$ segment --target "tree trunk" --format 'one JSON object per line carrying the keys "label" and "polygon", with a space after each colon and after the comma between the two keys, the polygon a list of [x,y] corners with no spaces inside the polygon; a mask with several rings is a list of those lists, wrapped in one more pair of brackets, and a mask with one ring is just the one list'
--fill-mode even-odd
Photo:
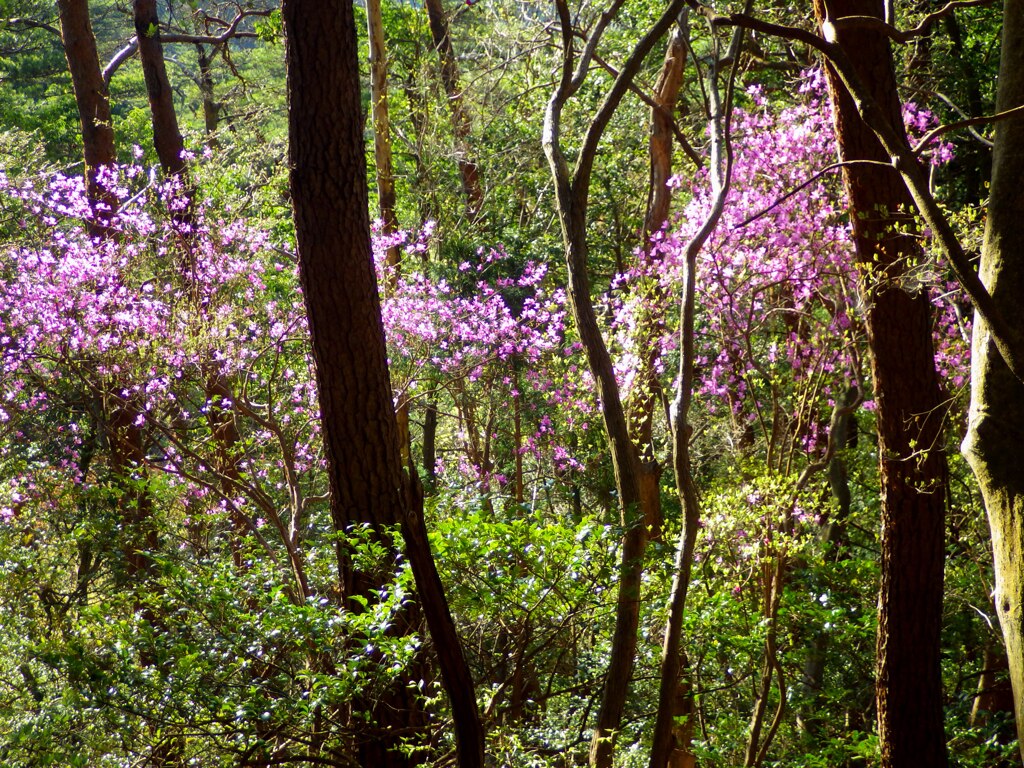
{"label": "tree trunk", "polygon": [[102,189],[97,179],[98,169],[116,163],[116,155],[108,92],[102,76],[94,35],[92,30],[87,0],[57,0],[62,39],[71,77],[82,130],[87,194],[94,211],[94,219],[90,226],[91,233],[96,236],[106,232],[106,223],[117,206],[117,202],[110,193]]}
{"label": "tree trunk", "polygon": [[[653,539],[660,539],[663,520],[660,496],[660,481],[662,469],[655,456],[652,438],[654,414],[659,401],[660,385],[657,371],[660,346],[657,339],[663,334],[665,311],[669,302],[656,279],[651,286],[652,296],[637,328],[635,342],[639,358],[633,391],[627,404],[631,438],[638,448],[642,462],[638,479],[646,523]],[[687,11],[683,10],[669,37],[662,69],[654,89],[651,133],[649,141],[650,169],[648,206],[643,229],[642,246],[646,259],[658,259],[651,245],[651,235],[666,224],[672,195],[667,183],[673,171],[674,109],[682,85],[687,53],[686,27]]]}
{"label": "tree trunk", "polygon": [[[679,707],[681,662],[686,658],[681,650],[682,627],[700,520],[699,498],[692,468],[690,446],[693,430],[689,420],[696,366],[695,333],[697,257],[720,220],[730,185],[730,167],[727,128],[730,103],[722,100],[718,81],[719,49],[716,41],[712,49],[711,66],[706,70],[711,164],[709,176],[712,205],[701,225],[685,245],[682,294],[680,298],[679,365],[671,411],[670,430],[674,473],[682,516],[682,526],[678,542],[661,658],[658,702],[649,768],[661,768],[674,758],[689,759],[689,743],[680,745],[678,736],[686,736],[675,729],[675,716]],[[736,62],[744,31],[734,30],[726,58]],[[730,94],[736,69],[734,65],[726,91]]]}
{"label": "tree trunk", "polygon": [[[395,211],[396,197],[392,164],[392,150],[387,85],[388,67],[381,7],[381,0],[366,0],[369,55],[371,120],[373,130],[378,206],[384,234],[390,234],[396,231],[398,225]],[[387,263],[391,270],[388,282],[391,289],[397,284],[400,254],[399,248],[392,246],[387,253]]]}
{"label": "tree trunk", "polygon": [[204,121],[204,127],[210,146],[217,146],[216,133],[218,128],[220,112],[223,105],[215,99],[214,84],[211,66],[212,65],[211,56],[204,45],[199,44],[195,46],[199,69],[198,84],[202,98]]}
{"label": "tree trunk", "polygon": [[[987,322],[975,314],[972,345],[972,391],[968,431],[962,449],[980,484],[991,528],[995,573],[995,602],[1005,642],[1013,690],[1018,735],[1024,748],[1024,569],[1024,479],[1019,458],[1024,432],[1024,386],[1009,370],[994,345]],[[1001,314],[1021,327],[1020,298],[1024,293],[1024,186],[1024,120],[1019,118],[997,122],[985,240],[981,260],[981,277]],[[997,112],[1024,104],[1024,1],[1006,0],[1003,22],[1002,51],[996,105]]]}
{"label": "tree trunk", "polygon": [[[863,292],[867,309],[866,321],[875,387],[879,441],[882,525],[882,571],[879,604],[876,693],[882,760],[884,768],[930,768],[947,764],[943,719],[940,659],[943,574],[946,463],[942,439],[942,400],[935,371],[929,296],[910,285],[909,266],[924,257],[911,232],[915,224],[907,214],[914,204],[896,171],[881,166],[891,160],[870,128],[861,120],[854,103],[830,66],[828,72],[840,156],[844,161],[871,160],[881,164],[844,167],[857,257],[863,267]],[[888,41],[882,34],[864,29],[841,29],[837,41],[852,57],[855,69],[891,126],[902,135],[901,108]],[[817,22],[847,16],[884,16],[881,0],[815,0]]]}
{"label": "tree trunk", "polygon": [[133,0],[134,22],[152,120],[155,147],[164,173],[180,176],[185,172],[184,145],[177,121],[163,53],[156,0]]}
{"label": "tree trunk", "polygon": [[653,99],[655,106],[651,111],[651,133],[649,141],[650,171],[647,210],[644,223],[644,248],[648,246],[651,235],[665,225],[669,215],[672,195],[668,182],[672,175],[675,134],[675,111],[683,81],[687,55],[688,8],[683,10],[670,34],[661,72],[654,88]]}
{"label": "tree trunk", "polygon": [[556,5],[562,28],[562,49],[558,85],[550,97],[545,113],[542,142],[554,182],[557,213],[561,224],[567,269],[567,299],[595,382],[614,472],[623,536],[615,619],[609,662],[591,743],[590,762],[594,768],[608,768],[612,763],[615,733],[619,730],[631,681],[637,644],[643,562],[648,536],[639,479],[642,470],[639,452],[631,439],[613,365],[597,319],[591,295],[588,262],[587,212],[592,174],[600,138],[647,55],[674,22],[682,8],[682,0],[674,0],[632,50],[589,125],[574,169],[571,173],[561,143],[562,109],[583,83],[594,47],[621,5],[619,0],[601,17],[591,34],[581,61],[576,61],[570,11],[565,0],[557,0]]}
{"label": "tree trunk", "polygon": [[451,40],[450,31],[441,0],[425,0],[432,40],[439,57],[441,81],[451,110],[457,162],[467,206],[467,217],[473,221],[479,214],[482,206],[483,196],[478,167],[470,150],[470,137],[471,125],[459,81],[459,70]]}
{"label": "tree trunk", "polygon": [[[335,530],[342,533],[354,525],[368,524],[383,539],[387,528],[400,524],[423,610],[438,654],[443,682],[450,698],[461,765],[467,767],[483,764],[484,745],[472,681],[432,558],[422,516],[422,497],[416,479],[403,472],[377,289],[370,248],[367,185],[360,98],[361,90],[353,8],[343,0],[285,0],[283,4],[288,74],[291,181],[300,269],[315,362]],[[422,740],[424,718],[406,685],[398,684],[373,703],[378,728],[358,745],[358,762],[364,766],[409,765],[417,760],[397,751],[403,739]],[[381,574],[355,571],[339,544],[339,568],[344,596],[367,595],[381,586]]]}

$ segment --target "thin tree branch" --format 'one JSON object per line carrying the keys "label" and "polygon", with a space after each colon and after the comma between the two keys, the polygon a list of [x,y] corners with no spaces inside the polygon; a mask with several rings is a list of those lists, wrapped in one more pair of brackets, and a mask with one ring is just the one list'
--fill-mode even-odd
{"label": "thin tree branch", "polygon": [[[216,21],[226,27],[220,35],[202,35],[179,33],[160,34],[161,43],[167,44],[174,43],[201,44],[220,46],[232,39],[253,38],[258,36],[253,32],[239,31],[238,28],[242,21],[250,17],[265,17],[270,15],[271,10],[242,10],[229,22],[207,16],[208,21]],[[108,87],[113,76],[123,63],[133,56],[138,51],[138,41],[136,37],[132,37],[121,49],[116,52],[102,72],[103,81]]]}
{"label": "thin tree branch", "polygon": [[1024,114],[1024,105],[989,116],[980,116],[937,127],[928,132],[912,150],[915,155],[919,155],[934,139],[943,134],[971,126],[983,124],[989,124],[997,122]]}
{"label": "thin tree branch", "polygon": [[755,221],[770,212],[790,198],[815,182],[825,174],[844,167],[856,165],[877,165],[891,168],[891,164],[872,160],[855,160],[851,161],[843,161],[830,164],[819,170],[806,180],[777,199],[768,206],[730,228],[734,230],[740,229]]}
{"label": "thin tree branch", "polygon": [[685,4],[685,0],[673,0],[657,21],[637,44],[625,62],[588,127],[574,172],[573,185],[580,199],[586,200],[588,194],[591,174],[598,146],[608,123],[629,86],[633,81],[643,62],[654,46],[665,34],[675,20]]}
{"label": "thin tree branch", "polygon": [[[652,97],[633,82],[629,84],[629,90],[633,93],[646,105],[669,120],[674,137],[688,158],[699,168],[703,168],[703,160],[680,129],[672,113],[666,108],[654,101]],[[614,78],[619,76],[619,72],[596,53],[593,60],[598,64]]]}
{"label": "thin tree branch", "polygon": [[31,28],[41,29],[60,38],[61,34],[60,30],[50,24],[29,18],[19,17],[0,20],[0,24],[11,26],[21,26]]}
{"label": "thin tree branch", "polygon": [[900,30],[888,23],[876,17],[868,16],[848,16],[835,19],[833,23],[837,30],[848,29],[868,30],[880,33],[897,43],[905,44],[916,38],[926,35],[934,23],[949,15],[958,8],[983,6],[992,4],[992,0],[953,0],[938,10],[925,16],[917,26],[908,30]]}

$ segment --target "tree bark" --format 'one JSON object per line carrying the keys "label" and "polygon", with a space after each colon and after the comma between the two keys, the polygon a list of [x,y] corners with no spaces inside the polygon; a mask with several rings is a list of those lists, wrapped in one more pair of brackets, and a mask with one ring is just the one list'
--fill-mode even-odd
{"label": "tree bark", "polygon": [[[876,698],[883,767],[890,768],[946,766],[947,760],[943,722],[940,657],[943,576],[946,461],[942,441],[942,400],[935,371],[929,296],[912,285],[911,265],[923,256],[912,235],[913,219],[908,215],[914,204],[897,172],[879,165],[844,166],[844,180],[849,200],[857,257],[862,266],[867,328],[875,388],[879,442],[882,525],[882,570],[878,617]],[[901,103],[897,94],[892,57],[887,38],[873,30],[844,28],[838,31],[837,43],[850,55],[855,71],[893,129],[902,136]],[[890,159],[872,130],[863,121],[833,67],[827,69],[841,159],[868,160],[888,164]],[[884,17],[881,0],[814,0],[817,22],[848,16]]]}
{"label": "tree bark", "polygon": [[590,748],[590,764],[596,768],[608,768],[612,763],[615,733],[619,730],[631,681],[636,652],[643,562],[648,537],[639,480],[642,470],[639,452],[632,441],[612,361],[598,322],[591,295],[588,262],[587,212],[590,186],[599,140],[647,55],[674,22],[682,8],[683,0],[675,0],[631,51],[589,125],[574,170],[570,171],[561,143],[561,111],[583,83],[596,45],[623,2],[618,0],[601,17],[593,29],[578,62],[575,56],[572,19],[566,0],[557,0],[556,7],[561,24],[562,46],[558,84],[546,107],[542,142],[554,181],[557,212],[562,230],[567,270],[567,299],[595,382],[614,472],[623,535],[614,629],[609,662]]}
{"label": "tree bark", "polygon": [[204,127],[210,146],[217,146],[216,132],[218,128],[220,112],[223,105],[215,99],[214,84],[211,66],[211,54],[207,52],[206,47],[200,44],[195,45],[199,70],[197,82],[202,97],[204,121]]}
{"label": "tree bark", "polygon": [[649,766],[653,768],[661,768],[671,762],[696,762],[686,738],[686,725],[679,731],[674,727],[681,693],[680,676],[685,656],[681,650],[682,627],[700,520],[699,498],[692,468],[690,445],[693,429],[689,421],[696,365],[695,330],[697,257],[720,220],[729,190],[731,170],[731,157],[727,130],[732,85],[737,69],[736,64],[744,30],[737,29],[733,33],[726,59],[734,61],[723,101],[718,82],[720,60],[717,41],[713,44],[711,64],[708,70],[706,87],[711,161],[709,177],[712,204],[704,220],[685,246],[682,294],[680,298],[679,365],[671,411],[670,430],[674,473],[682,516],[682,524],[677,549],[660,665],[659,695]]}
{"label": "tree bark", "polygon": [[81,125],[84,154],[87,194],[93,208],[94,219],[89,226],[93,236],[106,233],[106,223],[116,208],[118,202],[98,184],[97,175],[100,168],[116,163],[116,155],[108,92],[102,77],[95,39],[92,29],[87,0],[57,0],[63,45],[71,77]]}
{"label": "tree bark", "polygon": [[161,39],[156,0],[133,0],[134,23],[152,121],[155,148],[164,172],[181,177],[185,171],[184,146],[173,103],[173,96],[167,74]]}
{"label": "tree bark", "polygon": [[[972,389],[968,430],[962,449],[981,486],[991,530],[995,572],[995,602],[1005,643],[1013,690],[1018,735],[1024,748],[1024,569],[1024,474],[1020,471],[1019,450],[1024,437],[1024,385],[1010,372],[995,344],[988,324],[976,312],[972,339]],[[1024,119],[1019,117],[996,124],[987,223],[979,273],[1000,313],[1021,328],[1020,298],[1024,293],[1024,179]],[[996,112],[1024,104],[1024,1],[1006,0],[1003,22],[1002,49],[996,101]]]}
{"label": "tree bark", "polygon": [[649,141],[650,164],[648,202],[645,218],[643,243],[647,248],[652,234],[664,226],[669,216],[672,193],[667,183],[672,176],[675,135],[675,109],[682,86],[687,57],[687,47],[688,9],[684,9],[670,33],[662,68],[654,88],[653,101],[655,105],[651,111],[651,133]]}
{"label": "tree bark", "polygon": [[[441,675],[452,706],[460,763],[467,768],[483,764],[484,746],[473,684],[432,558],[423,521],[422,497],[416,479],[403,471],[376,282],[371,256],[358,52],[352,4],[342,0],[285,0],[283,6],[288,72],[291,184],[301,277],[315,361],[334,525],[338,533],[365,523],[383,539],[387,528],[400,524],[423,611],[439,657]],[[423,729],[424,721],[406,686],[399,684],[374,704],[377,731],[359,745],[357,759],[364,766],[409,765],[416,760],[397,751],[400,743]],[[355,571],[339,544],[339,568],[344,595],[368,594],[381,585],[381,574]]]}

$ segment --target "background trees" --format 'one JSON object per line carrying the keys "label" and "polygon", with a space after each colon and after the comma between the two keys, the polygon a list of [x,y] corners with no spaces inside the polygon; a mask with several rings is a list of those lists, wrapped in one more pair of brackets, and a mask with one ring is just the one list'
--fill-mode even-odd
{"label": "background trees", "polygon": [[[886,475],[934,470],[942,448],[962,436],[969,374],[970,309],[923,229],[900,209],[900,247],[886,271],[858,256],[888,240],[842,191],[830,110],[807,30],[768,27],[780,10],[760,8],[757,33],[736,36],[698,6],[614,5],[593,11],[493,2],[423,8],[383,2],[396,218],[412,231],[368,233],[369,50],[359,7],[156,4],[171,109],[187,149],[188,189],[156,168],[170,156],[156,152],[148,86],[136,51],[134,10],[98,0],[89,4],[97,67],[110,85],[110,155],[128,164],[95,175],[93,200],[117,201],[117,213],[97,232],[80,163],[79,116],[64,51],[51,7],[5,6],[0,27],[0,759],[6,765],[452,762],[457,733],[476,704],[494,765],[649,764],[658,715],[671,726],[670,756],[653,764],[830,765],[878,761],[886,748],[878,742],[911,738],[897,722],[879,731],[874,693],[878,584],[893,575],[888,549],[897,525],[878,537]],[[946,586],[929,604],[935,752],[978,767],[1012,759],[1008,714],[990,697],[992,659],[1004,654],[988,599],[993,579],[980,495],[957,455],[939,478],[946,509],[929,506],[933,545],[906,538],[908,558],[942,556]],[[927,45],[894,48],[888,122],[905,121],[913,144],[941,121],[993,111],[990,68],[1000,30],[1014,31],[992,7],[959,7],[931,23]],[[945,203],[952,231],[970,254],[978,251],[989,127],[945,133],[920,148],[927,192]],[[692,579],[678,630],[680,680],[667,664],[670,692],[656,712],[673,565],[672,546],[683,528],[679,480],[657,470],[683,445],[702,513],[685,518],[693,545]],[[931,398],[891,418],[891,399],[908,379],[871,376],[869,344],[896,349],[897,364],[909,364],[904,329],[873,321],[892,282],[921,313],[918,366],[939,378],[912,391]],[[982,477],[1008,452],[986,448],[985,423],[1012,424],[1011,411],[995,404],[997,357],[976,351],[972,458]],[[283,22],[292,34],[322,35],[341,24],[330,45],[312,40],[303,48],[315,61],[345,54],[338,84],[293,59],[293,160],[286,160]],[[1007,243],[1013,174],[995,173],[986,259]],[[875,448],[877,435],[945,419],[947,435],[923,433],[901,444],[912,461]],[[124,428],[138,449],[127,463],[102,403],[132,403]],[[146,547],[124,526],[124,505],[144,493],[150,512]],[[677,385],[693,386],[683,426],[668,419]],[[403,460],[392,415],[398,403],[408,412],[409,456]],[[707,74],[734,72],[734,94],[717,102]],[[1014,293],[984,273],[996,303],[1009,318]],[[686,279],[693,288],[692,332],[681,335]],[[475,685],[450,677],[461,646]],[[126,563],[145,549],[146,579],[130,580]],[[480,759],[471,729],[461,731],[462,760]],[[909,30],[925,17],[897,6],[894,24]],[[1015,108],[1012,77],[1003,77],[1000,111]],[[996,595],[1012,595],[1013,568],[1001,571]],[[1012,120],[994,140],[1011,147]],[[444,627],[442,586],[454,620]],[[997,166],[1012,169],[1012,153],[997,154]],[[880,695],[899,693],[883,674]]]}

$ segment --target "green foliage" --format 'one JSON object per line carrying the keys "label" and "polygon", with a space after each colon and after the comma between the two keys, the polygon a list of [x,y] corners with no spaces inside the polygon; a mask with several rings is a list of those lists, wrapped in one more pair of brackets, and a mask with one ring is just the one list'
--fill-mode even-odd
{"label": "green foliage", "polygon": [[[425,630],[395,631],[416,614],[413,581],[395,542],[364,529],[333,534],[317,438],[310,478],[289,485],[286,441],[305,428],[294,423],[266,433],[241,417],[238,450],[264,503],[281,516],[283,531],[242,503],[249,524],[190,500],[170,474],[125,479],[114,471],[91,363],[64,370],[47,409],[22,412],[0,434],[0,764],[14,768],[123,765],[170,755],[178,765],[229,766],[305,759],[319,743],[342,765],[377,697],[397,680],[429,709],[438,765],[449,765],[453,738]],[[390,360],[395,389],[409,397],[414,460],[422,458],[430,411],[437,417],[436,453],[446,471],[424,476],[430,542],[473,672],[494,765],[551,768],[584,763],[613,633],[620,528],[608,447],[593,402],[593,384],[569,326],[556,353],[533,366],[513,358],[474,380],[462,371],[428,371],[435,348]],[[840,449],[852,503],[843,513],[823,471],[800,481],[809,460],[800,426],[829,407],[823,379],[801,384],[781,356],[746,376],[745,387],[777,408],[751,429],[740,411],[706,397],[695,404],[692,450],[703,514],[684,626],[685,680],[693,694],[692,747],[700,766],[741,765],[770,639],[778,667],[767,697],[768,718],[782,713],[764,765],[816,768],[878,765],[874,694],[879,496],[873,414],[858,409],[859,439]],[[549,268],[542,286],[549,294],[562,283],[563,247],[539,135],[560,41],[549,6],[492,1],[447,6],[471,128],[468,149],[479,166],[487,203],[476,221],[466,218],[450,111],[422,6],[384,3],[399,222],[412,229],[434,219],[437,234],[405,269],[466,299],[479,293],[477,270],[500,243],[508,256],[484,273],[517,317],[525,295],[514,282],[530,262]],[[246,26],[258,36],[209,54],[219,129],[206,135],[195,47],[168,46],[176,107],[189,148],[209,155],[191,179],[216,218],[241,218],[271,234],[262,256],[263,304],[299,305],[288,184],[286,99],[280,11]],[[943,647],[945,704],[951,761],[966,768],[990,768],[1014,757],[1016,744],[1006,713],[971,721],[986,655],[1003,652],[992,605],[989,536],[972,478],[955,451],[967,387],[949,393],[950,496]],[[42,175],[80,163],[79,124],[59,40],[44,28],[0,23],[0,165],[12,179]],[[614,277],[634,264],[647,196],[649,106],[630,96],[612,119],[597,159],[590,206],[591,283],[603,310],[615,304]],[[990,111],[1000,17],[995,7],[961,8],[928,39],[930,58],[904,77],[907,93],[942,92],[927,104],[948,119]],[[668,471],[660,478],[665,532],[647,548],[636,671],[617,750],[617,766],[646,765],[680,510]],[[980,249],[988,155],[961,132],[953,164],[935,175],[955,226],[972,253]],[[289,411],[294,381],[310,375],[304,342],[292,329],[284,351],[260,350],[245,373],[244,404],[269,419]],[[147,447],[155,467],[171,445],[188,445],[187,470],[217,498],[225,497],[212,424],[159,413]],[[119,153],[156,165],[141,68],[131,60],[113,76],[111,94]],[[789,73],[806,65],[799,51],[751,38],[742,63],[744,85],[759,84],[772,108],[796,104]],[[188,342],[192,353],[214,334],[238,341],[253,301],[233,282],[215,297],[224,305]],[[661,6],[646,1],[627,5],[601,45],[601,59],[614,69]],[[571,159],[613,76],[596,64],[562,124]],[[122,514],[126,497],[143,490],[152,497],[155,548],[143,575],[128,572],[140,535]],[[691,63],[676,112],[679,128],[698,149],[705,143],[703,96]],[[92,2],[102,57],[109,57],[131,34],[123,3]],[[2,241],[42,250],[52,247],[52,231],[24,226],[24,212],[6,205],[0,223]],[[338,552],[359,571],[381,575],[381,587],[368,595],[341,595]],[[57,23],[52,3],[0,1],[0,16]],[[62,462],[69,424],[82,436],[82,483],[69,483]],[[217,409],[203,388],[205,372],[192,371],[181,406],[202,415]],[[660,391],[650,449],[666,468],[671,459]],[[155,253],[133,280],[181,280]],[[776,325],[748,341],[762,359],[790,328]],[[703,65],[711,50],[709,32],[694,22],[690,51]],[[637,82],[648,93],[657,77],[660,56],[651,55]],[[592,29],[599,9],[584,7],[575,20],[581,30]],[[768,18],[791,23],[791,8],[758,9]],[[153,361],[124,353],[118,360],[137,372]],[[855,327],[844,342],[864,357],[862,336]],[[298,496],[310,501],[305,515],[287,516]],[[677,153],[677,169],[686,179],[698,172]],[[651,320],[655,292],[639,299]],[[571,450],[572,464],[555,458],[556,447]],[[309,579],[303,598],[293,564]],[[662,363],[669,372],[678,360],[671,348]],[[175,21],[194,23],[184,4]]]}

